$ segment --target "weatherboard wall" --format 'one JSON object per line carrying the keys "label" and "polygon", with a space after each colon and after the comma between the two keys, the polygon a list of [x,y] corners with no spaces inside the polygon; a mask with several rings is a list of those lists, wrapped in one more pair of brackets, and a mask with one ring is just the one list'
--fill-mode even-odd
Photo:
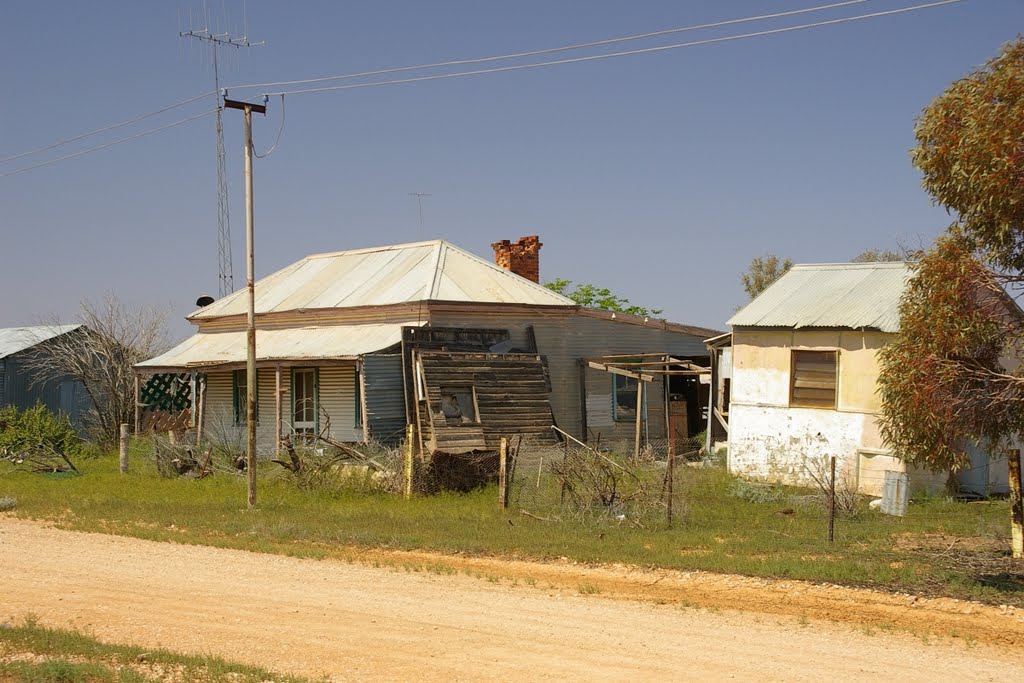
{"label": "weatherboard wall", "polygon": [[[357,408],[357,364],[319,366],[318,379],[320,416],[319,425],[322,430],[329,425],[329,437],[344,442],[359,442],[363,440],[363,432]],[[220,442],[229,447],[245,449],[245,424],[235,424],[232,370],[207,372],[205,433],[212,443]],[[272,456],[275,452],[275,399],[276,381],[275,368],[258,368],[257,377],[258,411],[257,434],[257,448],[260,456]],[[291,367],[282,367],[282,434],[290,435],[293,415],[291,383]]]}
{"label": "weatherboard wall", "polygon": [[[707,355],[702,335],[684,333],[659,326],[660,320],[647,325],[579,314],[572,311],[553,313],[530,313],[442,312],[432,311],[430,325],[450,327],[508,328],[514,347],[525,350],[529,348],[531,325],[537,344],[537,352],[546,358],[551,382],[551,405],[556,425],[577,438],[584,438],[581,427],[579,359],[618,354],[641,353],[668,353],[678,356],[703,357]],[[591,439],[600,433],[602,442],[617,441],[632,442],[635,435],[635,421],[615,421],[613,407],[613,375],[603,371],[586,368],[587,424]],[[645,430],[652,440],[666,437],[662,381],[658,378],[647,386],[647,422]]]}

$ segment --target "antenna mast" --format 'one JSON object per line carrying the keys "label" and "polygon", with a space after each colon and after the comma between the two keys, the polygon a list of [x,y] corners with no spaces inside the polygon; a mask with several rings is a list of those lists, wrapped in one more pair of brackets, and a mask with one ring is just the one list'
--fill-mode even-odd
{"label": "antenna mast", "polygon": [[424,198],[432,196],[430,193],[418,192],[410,192],[409,195],[415,197],[418,205],[418,219],[420,235],[422,238],[423,219],[423,215],[422,211]]}
{"label": "antenna mast", "polygon": [[215,125],[216,129],[217,182],[218,194],[218,296],[223,297],[234,291],[230,218],[222,114],[223,107],[219,73],[219,51],[221,47],[246,48],[265,45],[263,41],[256,43],[250,42],[247,35],[247,20],[245,28],[246,34],[240,37],[232,38],[229,32],[211,33],[209,18],[207,13],[205,28],[179,31],[179,37],[190,38],[209,44],[212,48],[213,70],[215,87],[216,107]]}

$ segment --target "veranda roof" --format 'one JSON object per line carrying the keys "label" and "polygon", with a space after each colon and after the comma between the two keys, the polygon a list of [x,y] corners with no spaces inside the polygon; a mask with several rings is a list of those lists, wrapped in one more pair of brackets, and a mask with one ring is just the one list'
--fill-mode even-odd
{"label": "veranda roof", "polygon": [[[357,359],[361,355],[385,349],[400,343],[402,326],[417,326],[422,324],[416,321],[375,324],[315,326],[280,329],[258,329],[256,340],[256,361],[335,360]],[[246,362],[247,347],[245,330],[235,331],[197,333],[163,354],[135,365],[138,370],[156,372],[174,370],[199,369]]]}

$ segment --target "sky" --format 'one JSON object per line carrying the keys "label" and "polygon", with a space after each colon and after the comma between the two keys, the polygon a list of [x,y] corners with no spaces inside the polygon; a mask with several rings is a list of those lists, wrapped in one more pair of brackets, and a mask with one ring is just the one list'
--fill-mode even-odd
{"label": "sky", "polygon": [[[313,253],[442,238],[490,260],[494,241],[540,235],[542,281],[560,278],[603,286],[639,305],[662,309],[669,320],[718,329],[746,299],[739,277],[753,257],[774,254],[802,263],[846,262],[867,248],[926,247],[952,220],[923,190],[909,157],[915,117],[953,81],[972,72],[1024,29],[1024,4],[1018,0],[966,0],[952,5],[810,29],[593,61],[371,88],[288,94],[269,96],[267,116],[254,116],[254,148],[261,154],[279,140],[271,155],[255,161],[255,245],[257,278]],[[128,305],[169,309],[173,339],[190,333],[185,317],[201,294],[218,295],[217,202],[214,116],[207,116],[114,146],[18,174],[9,173],[213,110],[214,95],[84,140],[0,163],[0,327],[74,318],[81,302],[112,293]],[[296,80],[540,49],[825,5],[828,0],[596,0],[292,2],[226,0],[206,3],[211,28],[265,42],[261,47],[221,52],[221,79],[230,97],[260,101],[263,93],[452,72],[448,68],[306,85],[237,88],[246,84]],[[204,3],[194,0],[95,3],[9,0],[0,23],[0,159],[143,115],[214,90],[210,47],[178,37],[179,31],[204,26]],[[829,10],[516,60],[458,67],[467,70],[696,41],[895,9],[928,0],[872,0]],[[245,286],[243,146],[241,112],[224,112],[235,288]],[[414,192],[426,193],[420,226]]]}

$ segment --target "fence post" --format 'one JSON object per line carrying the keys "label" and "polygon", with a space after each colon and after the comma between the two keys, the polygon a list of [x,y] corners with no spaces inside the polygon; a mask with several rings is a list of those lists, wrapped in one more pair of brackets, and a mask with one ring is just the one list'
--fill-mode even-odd
{"label": "fence post", "polygon": [[502,437],[500,442],[499,453],[498,487],[499,505],[499,509],[503,510],[507,508],[507,467],[508,445],[508,438]]}
{"label": "fence post", "polygon": [[411,423],[407,424],[404,448],[404,497],[409,500],[412,496],[413,486],[413,475],[414,467],[413,454],[414,448],[413,443],[415,435],[415,426]]}
{"label": "fence post", "polygon": [[119,442],[119,470],[122,475],[128,472],[128,454],[129,432],[129,423],[120,423]]}
{"label": "fence post", "polygon": [[1019,449],[1011,449],[1008,453],[1008,473],[1010,493],[1011,513],[1011,544],[1012,556],[1015,560],[1024,558],[1024,502],[1022,494],[1021,459]]}
{"label": "fence post", "polygon": [[667,468],[666,472],[667,480],[667,493],[668,497],[667,504],[667,519],[668,527],[671,528],[673,524],[673,494],[674,472],[675,449],[670,446],[668,450],[667,459]]}
{"label": "fence post", "polygon": [[834,540],[835,501],[835,488],[836,478],[835,474],[836,466],[836,456],[830,456],[830,474],[828,508],[829,519],[828,530],[828,542],[831,544]]}

